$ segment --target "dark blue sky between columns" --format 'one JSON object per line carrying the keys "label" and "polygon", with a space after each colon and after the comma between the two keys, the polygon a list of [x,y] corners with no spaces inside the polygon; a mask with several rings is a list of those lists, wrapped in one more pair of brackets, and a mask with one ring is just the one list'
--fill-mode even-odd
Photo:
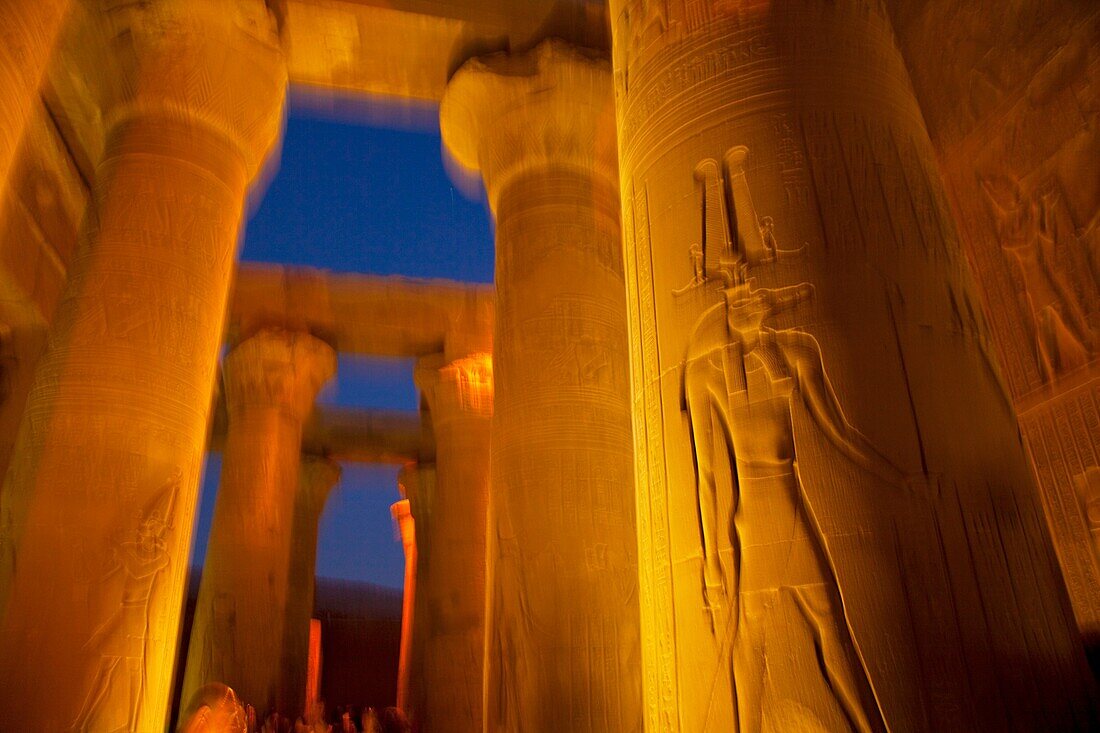
{"label": "dark blue sky between columns", "polygon": [[[462,182],[457,188],[445,170],[436,115],[429,108],[411,115],[367,109],[333,111],[331,106],[293,94],[278,167],[248,219],[241,260],[306,265],[340,271],[485,282],[493,280],[493,243],[490,219],[482,190]],[[400,497],[396,485],[397,467],[346,465],[340,485],[332,492],[321,521],[317,569],[320,576],[359,580],[400,588],[405,564],[388,507]],[[321,393],[321,403],[368,408],[416,409],[411,361],[341,356],[337,378]],[[212,454],[205,473],[192,565],[201,565],[209,532],[221,458]]]}

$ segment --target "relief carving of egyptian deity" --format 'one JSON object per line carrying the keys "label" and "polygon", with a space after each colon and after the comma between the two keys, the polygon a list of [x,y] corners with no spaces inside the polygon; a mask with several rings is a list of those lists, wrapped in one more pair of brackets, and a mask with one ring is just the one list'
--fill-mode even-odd
{"label": "relief carving of egyptian deity", "polygon": [[1048,190],[1026,198],[1018,184],[1003,178],[990,178],[980,181],[994,219],[1001,248],[1014,264],[1021,279],[1027,304],[1027,315],[1034,334],[1036,355],[1047,381],[1087,363],[1090,357],[1090,330],[1084,310],[1074,290],[1071,277],[1059,263],[1053,209],[1057,202],[1057,194]]}
{"label": "relief carving of egyptian deity", "polygon": [[[150,603],[157,580],[171,562],[167,541],[172,527],[173,509],[179,493],[182,472],[177,469],[153,495],[128,531],[133,534],[118,536],[111,550],[111,564],[99,580],[102,586],[121,586],[120,604],[93,633],[84,646],[85,652],[100,655],[93,680],[79,714],[71,726],[71,731],[117,730],[136,731],[146,681]],[[126,723],[120,728],[117,720],[118,706],[112,699],[125,699]]]}
{"label": "relief carving of egyptian deity", "polygon": [[[772,219],[756,217],[743,165],[748,149],[739,146],[727,152],[723,165],[708,159],[696,166],[696,178],[703,187],[704,244],[689,247],[694,278],[676,294],[706,289],[714,301],[694,323],[685,355],[682,395],[692,446],[701,525],[704,601],[733,672],[739,730],[759,731],[767,719],[779,730],[880,730],[885,727],[855,649],[825,545],[809,509],[797,456],[799,437],[793,414],[808,414],[814,430],[857,467],[894,486],[905,486],[905,477],[848,422],[826,372],[820,347],[813,335],[797,328],[774,329],[767,322],[775,316],[794,312],[814,297],[814,286],[805,282],[770,289],[756,286],[748,274],[752,266],[799,254],[778,249]],[[725,524],[718,516],[721,494],[727,494],[731,505],[733,558],[727,571],[719,557],[719,534]],[[729,217],[727,200],[736,210]]]}

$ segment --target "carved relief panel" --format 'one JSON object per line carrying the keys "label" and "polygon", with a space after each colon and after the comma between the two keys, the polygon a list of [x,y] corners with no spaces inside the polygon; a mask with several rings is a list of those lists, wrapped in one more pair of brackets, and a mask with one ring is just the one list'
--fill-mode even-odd
{"label": "carved relief panel", "polygon": [[[689,31],[682,3],[669,3],[666,34],[630,52],[639,35],[626,3],[613,3],[628,299],[631,333],[647,717],[654,730],[757,729],[759,719],[782,720],[786,728],[871,729],[911,725],[935,730],[990,724],[1007,705],[992,686],[960,694],[970,666],[991,686],[998,674],[995,653],[976,642],[982,633],[998,634],[1007,649],[1027,646],[1026,631],[1000,617],[979,633],[977,604],[1016,604],[1048,622],[1059,645],[1071,644],[1063,616],[1042,610],[1044,593],[1058,598],[1057,578],[1026,560],[1045,540],[1013,424],[989,358],[983,319],[955,235],[916,104],[904,86],[879,75],[904,77],[880,3],[811,3],[797,12],[749,3],[705,3],[711,21]],[[829,651],[820,680],[807,668],[785,671],[780,660],[803,658],[801,629],[814,629]],[[786,649],[766,658],[773,675],[760,688],[754,635],[768,627]],[[1070,653],[1048,701],[1056,709],[1082,686]],[[954,598],[954,603],[911,608],[907,597]],[[1003,547],[1017,576],[995,569]],[[974,586],[946,587],[960,577],[981,578]]]}

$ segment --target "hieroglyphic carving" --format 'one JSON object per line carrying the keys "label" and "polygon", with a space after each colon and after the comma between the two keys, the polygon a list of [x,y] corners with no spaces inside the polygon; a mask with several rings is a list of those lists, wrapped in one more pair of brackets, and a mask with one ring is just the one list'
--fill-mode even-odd
{"label": "hieroglyphic carving", "polygon": [[[636,141],[637,125],[669,104],[675,99],[690,96],[708,82],[712,82],[738,68],[765,62],[777,55],[779,46],[775,38],[763,31],[749,35],[732,38],[719,46],[682,58],[679,63],[668,67],[659,74],[632,88],[625,84],[621,85],[631,93],[623,105],[627,113],[623,116],[620,134],[626,152]],[[616,43],[617,55],[622,46]]]}
{"label": "hieroglyphic carving", "polygon": [[177,470],[152,497],[130,531],[135,534],[117,538],[111,553],[111,565],[98,581],[102,584],[122,583],[120,606],[95,630],[84,649],[100,656],[93,680],[79,714],[70,729],[77,732],[100,730],[111,724],[110,719],[101,719],[102,715],[112,711],[102,704],[111,690],[123,690],[127,700],[128,719],[125,731],[136,732],[146,679],[147,640],[149,625],[150,602],[158,576],[172,563],[167,541],[174,515],[173,509],[180,487],[182,473]]}

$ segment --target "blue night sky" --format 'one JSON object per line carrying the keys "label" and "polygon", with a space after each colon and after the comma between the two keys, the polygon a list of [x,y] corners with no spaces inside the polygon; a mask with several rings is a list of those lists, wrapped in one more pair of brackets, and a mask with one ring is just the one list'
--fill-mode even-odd
{"label": "blue night sky", "polygon": [[[241,261],[288,263],[372,274],[443,278],[474,282],[493,281],[493,240],[484,194],[479,190],[473,199],[452,185],[444,168],[439,132],[430,111],[413,124],[398,124],[399,129],[334,116],[311,104],[295,103],[293,94],[278,169],[247,223]],[[345,465],[342,481],[330,495],[319,529],[318,575],[359,580],[400,588],[405,564],[388,506],[400,498],[396,486],[397,466]],[[324,404],[411,410],[417,407],[411,360],[342,357],[337,377],[319,399]],[[193,563],[199,565],[205,552],[221,458],[212,454],[205,475]]]}

